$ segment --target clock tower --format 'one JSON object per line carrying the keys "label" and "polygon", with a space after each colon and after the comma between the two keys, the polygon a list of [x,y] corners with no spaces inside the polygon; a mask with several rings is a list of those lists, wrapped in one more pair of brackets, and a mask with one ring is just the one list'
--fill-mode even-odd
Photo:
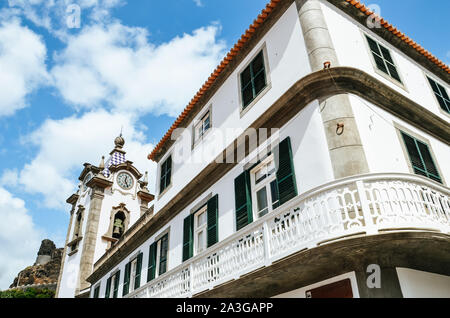
{"label": "clock tower", "polygon": [[71,205],[70,218],[56,295],[59,298],[88,297],[90,290],[90,283],[85,280],[92,273],[95,262],[112,246],[124,237],[124,233],[149,209],[149,204],[154,198],[147,188],[148,182],[148,173],[141,174],[131,161],[126,160],[126,153],[123,149],[125,142],[124,137],[120,136],[114,140],[115,146],[106,162],[103,157],[98,167],[86,162],[79,178],[78,191],[70,196],[66,202]]}

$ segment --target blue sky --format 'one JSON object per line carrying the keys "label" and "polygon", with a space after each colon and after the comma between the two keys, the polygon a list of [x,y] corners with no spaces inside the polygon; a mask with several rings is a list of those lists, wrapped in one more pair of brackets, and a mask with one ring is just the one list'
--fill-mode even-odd
{"label": "blue sky", "polygon": [[[92,0],[54,1],[36,0],[32,6],[28,0],[0,0],[0,163],[0,279],[0,289],[7,288],[19,270],[33,263],[40,241],[49,237],[60,246],[64,243],[69,217],[69,207],[64,200],[76,190],[77,179],[84,162],[98,164],[102,155],[107,155],[113,147],[113,141],[123,125],[128,157],[140,170],[154,172],[156,167],[145,158],[148,154],[225,54],[264,7],[268,0]],[[381,15],[445,62],[450,61],[450,48],[448,42],[450,23],[447,17],[450,7],[449,0],[433,1],[433,6],[425,0],[376,0],[365,4],[377,4],[381,10]],[[81,28],[67,28],[67,4],[77,3],[81,9]]]}

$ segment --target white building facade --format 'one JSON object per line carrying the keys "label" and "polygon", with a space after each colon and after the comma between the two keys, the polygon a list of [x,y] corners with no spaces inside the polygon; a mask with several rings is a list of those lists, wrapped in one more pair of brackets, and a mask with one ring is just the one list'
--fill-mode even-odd
{"label": "white building facade", "polygon": [[[134,224],[116,241],[96,245],[93,261],[85,265],[84,287],[77,295],[89,294],[91,298],[147,297],[450,297],[450,188],[450,129],[449,68],[426,53],[384,21],[375,20],[354,0],[273,0],[265,9],[212,75],[149,157],[158,163],[155,200],[151,209],[144,209],[138,198],[135,202],[123,201],[124,192],[103,201],[97,240],[107,232],[113,210],[120,202],[126,204]],[[89,210],[89,203],[71,196],[75,213],[79,204]],[[73,254],[73,264],[86,264]],[[114,188],[112,184],[104,184],[105,193]],[[71,263],[66,254],[65,268]],[[68,275],[64,268],[61,281]],[[68,296],[60,289],[60,297]],[[145,204],[151,201],[147,193]]]}

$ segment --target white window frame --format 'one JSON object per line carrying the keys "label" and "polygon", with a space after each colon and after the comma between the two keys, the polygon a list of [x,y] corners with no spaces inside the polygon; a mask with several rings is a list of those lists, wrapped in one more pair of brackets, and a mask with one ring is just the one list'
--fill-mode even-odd
{"label": "white window frame", "polygon": [[156,262],[155,275],[155,279],[159,277],[160,260],[161,252],[161,246],[162,238],[161,238],[157,241],[156,246]]}
{"label": "white window frame", "polygon": [[131,292],[135,290],[135,280],[137,272],[136,273],[137,267],[137,257],[131,261],[130,270],[130,274],[129,291]]}
{"label": "white window frame", "polygon": [[[194,256],[197,255],[207,249],[207,205],[205,205],[197,211],[194,215],[194,233],[193,241],[194,247],[193,252],[194,250]],[[199,251],[198,244],[198,234],[200,233],[203,232],[202,237],[203,235],[203,246]],[[202,214],[206,215],[205,216],[205,222],[201,225],[198,224],[198,217]]]}
{"label": "white window frame", "polygon": [[[193,147],[194,147],[201,142],[206,134],[211,130],[212,126],[211,106],[202,116],[201,116],[199,120],[195,121],[194,125],[193,126]],[[205,127],[206,119],[209,118],[209,127],[206,129]],[[198,131],[198,127],[199,129],[201,125],[202,130],[201,134],[197,135]]]}
{"label": "white window frame", "polygon": [[[272,87],[271,73],[266,43],[265,41],[261,46],[253,50],[253,54],[247,58],[247,62],[241,66],[237,74],[237,79],[239,100],[239,104],[240,118],[242,118],[246,113],[252,109],[255,104],[259,102]],[[254,61],[257,56],[262,50],[263,56],[265,69],[266,81],[266,86],[253,100],[253,101],[244,108],[244,103],[242,93],[242,88],[241,75],[250,64]]]}
{"label": "white window frame", "polygon": [[[251,183],[252,198],[252,202],[256,202],[253,205],[253,216],[254,220],[261,218],[259,215],[258,205],[257,194],[261,189],[266,188],[267,202],[267,207],[268,211],[267,214],[271,213],[274,210],[273,207],[274,202],[272,200],[272,196],[270,184],[275,180],[276,182],[276,172],[275,159],[273,153],[265,159],[263,161],[250,171]],[[274,162],[275,170],[270,176],[263,180],[258,184],[256,184],[256,173],[260,170],[267,166],[270,162]]]}
{"label": "white window frame", "polygon": [[[446,84],[442,84],[444,83],[440,80],[438,80],[433,76],[424,72],[425,78],[425,80],[432,94],[438,108],[441,113],[449,117],[450,117],[450,113],[449,113],[442,108],[434,91],[428,79],[429,79],[443,87],[448,96],[449,94],[450,96],[450,89],[447,89]],[[444,98],[442,95],[442,91],[441,93],[441,97]]]}
{"label": "white window frame", "polygon": [[[110,297],[110,298],[114,298],[114,292],[116,279],[116,275],[120,272],[118,271],[114,273],[111,277],[111,285],[109,293]],[[119,280],[119,284],[120,286],[120,282]],[[119,292],[118,293],[119,295]]]}
{"label": "white window frame", "polygon": [[[402,74],[397,58],[394,53],[394,50],[389,47],[390,46],[377,37],[365,31],[361,30],[361,33],[365,47],[370,56],[370,60],[372,64],[375,73],[399,87],[407,92],[409,92]],[[384,72],[379,69],[374,57],[368,41],[367,37],[370,38],[376,42],[378,46],[381,45],[388,50],[394,63],[397,72],[400,78],[400,82]]]}

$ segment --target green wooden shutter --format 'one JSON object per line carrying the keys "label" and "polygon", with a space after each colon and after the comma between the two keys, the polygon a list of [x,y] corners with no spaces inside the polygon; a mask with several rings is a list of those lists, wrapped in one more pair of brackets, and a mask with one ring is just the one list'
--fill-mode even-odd
{"label": "green wooden shutter", "polygon": [[289,136],[281,142],[278,147],[278,151],[275,151],[275,160],[277,161],[278,156],[278,163],[276,166],[278,167],[277,174],[277,181],[279,194],[280,206],[298,195],[297,188],[295,176],[295,172],[293,162],[293,158],[291,144]]}
{"label": "green wooden shutter", "polygon": [[402,135],[410,160],[411,164],[415,174],[421,175],[429,178],[438,182],[443,183],[430,152],[428,145],[418,140],[403,132],[402,131]]}
{"label": "green wooden shutter", "polygon": [[99,298],[100,289],[100,285],[98,286],[94,289],[94,293],[93,298]]}
{"label": "green wooden shutter", "polygon": [[194,228],[193,230],[194,222],[194,215],[192,214],[184,219],[183,234],[183,262],[187,260],[193,256],[193,234]]}
{"label": "green wooden shutter", "polygon": [[125,296],[129,293],[130,282],[131,266],[131,262],[127,264],[126,264],[125,268],[124,279],[123,291],[122,295]]}
{"label": "green wooden shutter", "polygon": [[156,258],[157,254],[156,247],[157,249],[157,244],[156,242],[152,244],[151,243],[149,250],[149,261],[147,277],[147,283],[155,278],[156,270]]}
{"label": "green wooden shutter", "polygon": [[236,218],[236,227],[238,231],[247,225],[253,222],[252,205],[251,193],[250,174],[248,170],[239,175],[235,180],[235,196]]}
{"label": "green wooden shutter", "polygon": [[131,262],[127,264],[126,264],[125,268],[124,279],[123,292],[123,296],[127,295],[129,292],[130,284],[131,266]]}
{"label": "green wooden shutter", "polygon": [[168,233],[161,238],[160,263],[159,261],[159,275],[160,275],[164,274],[167,270],[167,264],[168,244]]}
{"label": "green wooden shutter", "polygon": [[218,242],[218,195],[216,195],[208,201],[207,206],[207,246],[210,247],[216,243]]}
{"label": "green wooden shutter", "polygon": [[135,279],[134,289],[138,289],[140,287],[141,277],[142,265],[143,253],[140,253],[137,258],[136,270],[136,274]]}
{"label": "green wooden shutter", "polygon": [[107,281],[105,293],[105,298],[110,298],[110,296],[111,282],[112,278],[111,277],[107,279]]}
{"label": "green wooden shutter", "polygon": [[120,272],[119,270],[115,276],[115,283],[114,287],[113,298],[117,298],[118,297],[118,293],[120,278]]}

